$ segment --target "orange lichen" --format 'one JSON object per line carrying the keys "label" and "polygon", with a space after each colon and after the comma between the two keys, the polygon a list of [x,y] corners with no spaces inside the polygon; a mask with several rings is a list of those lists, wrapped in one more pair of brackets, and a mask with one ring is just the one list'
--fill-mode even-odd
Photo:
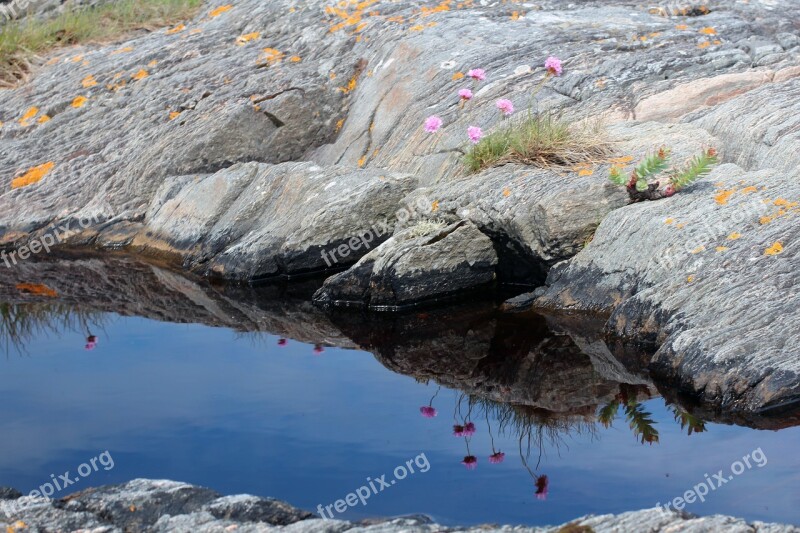
{"label": "orange lichen", "polygon": [[511,195],[511,191],[507,187],[503,189],[503,193],[502,193],[504,197],[508,197]]}
{"label": "orange lichen", "polygon": [[233,8],[233,5],[227,4],[229,5],[224,5],[216,8],[209,12],[209,17],[214,18],[222,14],[223,13],[228,11]]}
{"label": "orange lichen", "polygon": [[299,56],[295,55],[290,57],[289,60],[291,62],[297,63],[302,61],[302,58]]}
{"label": "orange lichen", "polygon": [[727,205],[730,198],[732,196],[736,193],[736,189],[730,189],[724,190],[719,192],[714,198],[717,204],[722,205]]}
{"label": "orange lichen", "polygon": [[693,275],[691,275],[687,277],[687,282],[690,283],[694,282],[695,280],[695,276]]}
{"label": "orange lichen", "polygon": [[674,219],[672,218],[668,218],[664,221],[666,225],[670,225],[674,223]]}
{"label": "orange lichen", "polygon": [[97,85],[97,81],[95,79],[93,75],[87,75],[82,81],[82,86],[85,88],[89,88],[93,87]]}
{"label": "orange lichen", "polygon": [[36,107],[32,107],[27,110],[19,120],[19,124],[24,127],[29,125],[29,121],[37,115],[40,110]]}
{"label": "orange lichen", "polygon": [[764,250],[764,255],[771,256],[777,255],[783,252],[783,246],[781,242],[776,242],[771,246]]}
{"label": "orange lichen", "polygon": [[634,158],[633,156],[627,155],[629,156],[625,156],[614,158],[607,160],[611,163],[618,164],[626,164],[631,162]]}
{"label": "orange lichen", "polygon": [[336,125],[335,132],[339,132],[343,126],[345,121],[344,119],[341,119],[337,121]]}
{"label": "orange lichen", "polygon": [[24,174],[12,180],[10,188],[15,189],[28,186],[38,182],[54,168],[55,164],[51,161],[32,168]]}
{"label": "orange lichen", "polygon": [[733,232],[726,238],[729,240],[737,240],[741,238],[742,236],[742,234],[737,232]]}
{"label": "orange lichen", "polygon": [[433,200],[431,207],[431,211],[434,212],[438,210],[439,208],[439,202],[440,201],[436,200],[434,202]]}
{"label": "orange lichen", "polygon": [[264,56],[258,61],[261,63],[266,63],[270,65],[273,65],[281,62],[286,54],[274,48],[264,48],[263,50]]}
{"label": "orange lichen", "polygon": [[697,254],[702,252],[705,250],[705,246],[701,245],[690,252],[692,254]]}
{"label": "orange lichen", "polygon": [[51,119],[52,118],[45,114],[40,117],[37,122],[40,124],[43,124],[51,120]]}
{"label": "orange lichen", "polygon": [[149,76],[149,74],[146,70],[142,69],[141,69],[130,77],[134,80],[141,80]]}
{"label": "orange lichen", "polygon": [[729,248],[724,246],[719,246],[715,248],[716,252],[723,252],[729,250]]}
{"label": "orange lichen", "polygon": [[116,50],[111,52],[109,55],[116,55],[118,54],[131,52],[135,49],[131,46],[127,46]]}
{"label": "orange lichen", "polygon": [[22,293],[40,296],[57,297],[58,293],[54,290],[42,284],[20,283],[16,285],[16,289]]}
{"label": "orange lichen", "polygon": [[259,38],[261,34],[258,32],[251,32],[253,33],[244,34],[240,36],[236,39],[236,45],[242,46],[248,42]]}
{"label": "orange lichen", "polygon": [[365,155],[358,160],[358,166],[360,167],[364,167],[364,164],[365,166],[367,156]]}
{"label": "orange lichen", "polygon": [[702,42],[697,45],[699,49],[704,49],[710,46],[711,44],[711,43],[707,41],[703,41],[705,42]]}
{"label": "orange lichen", "polygon": [[749,186],[744,188],[739,192],[744,195],[749,194],[755,192],[757,192],[757,187],[753,186]]}
{"label": "orange lichen", "polygon": [[78,96],[72,101],[71,106],[71,107],[76,108],[80,108],[84,106],[88,100],[88,98],[84,96]]}
{"label": "orange lichen", "polygon": [[170,35],[178,33],[182,31],[186,28],[185,24],[182,23],[164,32],[168,35]]}
{"label": "orange lichen", "polygon": [[578,171],[578,175],[581,176],[589,176],[593,175],[593,170],[589,168],[583,168]]}
{"label": "orange lichen", "polygon": [[704,27],[699,30],[699,34],[700,33],[704,35],[716,35],[716,33],[717,33],[715,29],[711,27]]}
{"label": "orange lichen", "polygon": [[347,85],[337,88],[337,90],[345,94],[352,92],[357,86],[357,75],[354,74],[349,81]]}
{"label": "orange lichen", "polygon": [[680,24],[676,25],[675,29],[681,31],[686,30],[688,29],[688,25],[684,24]]}
{"label": "orange lichen", "polygon": [[169,120],[173,120],[179,116],[180,116],[181,112],[179,111],[174,111],[169,113]]}
{"label": "orange lichen", "polygon": [[770,223],[774,220],[775,216],[761,216],[759,220],[760,224],[765,225]]}
{"label": "orange lichen", "polygon": [[152,67],[150,68],[157,66],[158,62],[157,60],[153,60],[148,63],[148,67]]}
{"label": "orange lichen", "polygon": [[451,78],[453,81],[457,81],[465,77],[464,73],[460,72],[457,72],[453,74]]}

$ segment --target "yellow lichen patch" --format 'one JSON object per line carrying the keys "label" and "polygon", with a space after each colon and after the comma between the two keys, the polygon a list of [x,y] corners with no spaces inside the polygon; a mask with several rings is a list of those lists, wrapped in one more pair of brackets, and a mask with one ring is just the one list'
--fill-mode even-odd
{"label": "yellow lichen patch", "polygon": [[764,250],[764,255],[771,256],[777,255],[783,252],[783,246],[781,242],[776,242],[771,246]]}
{"label": "yellow lichen patch", "polygon": [[173,120],[180,116],[181,112],[179,111],[174,111],[169,113],[169,120]]}
{"label": "yellow lichen patch", "polygon": [[716,252],[723,252],[729,250],[729,248],[724,246],[719,246],[715,248]]}
{"label": "yellow lichen patch", "polygon": [[88,98],[84,96],[78,96],[72,101],[71,106],[71,107],[76,108],[80,108],[84,106],[88,100]]}
{"label": "yellow lichen patch", "polygon": [[726,205],[731,197],[736,193],[736,189],[730,189],[726,190],[721,190],[714,198],[716,203],[720,205]]}
{"label": "yellow lichen patch", "polygon": [[683,223],[677,223],[675,227],[679,229],[683,229],[685,226],[685,224]]}
{"label": "yellow lichen patch", "polygon": [[83,60],[83,56],[82,55],[78,55],[71,58],[71,62],[76,63],[80,62]]}
{"label": "yellow lichen patch", "polygon": [[705,246],[701,245],[690,252],[692,254],[697,254],[702,252],[705,250]]}
{"label": "yellow lichen patch", "polygon": [[52,118],[45,114],[40,117],[37,122],[40,124],[43,124],[51,120],[51,119]]}
{"label": "yellow lichen patch", "polygon": [[[54,290],[42,284],[21,283],[16,285],[16,289],[22,293],[40,296],[57,297],[58,293]],[[14,527],[20,527],[19,525]]]}
{"label": "yellow lichen patch", "polygon": [[749,194],[755,192],[757,192],[757,187],[753,186],[749,186],[744,188],[739,192],[744,195]]}
{"label": "yellow lichen patch", "polygon": [[409,28],[409,31],[414,32],[419,32],[423,31],[425,27],[422,25],[420,23]]}
{"label": "yellow lichen patch", "polygon": [[131,46],[127,46],[116,50],[111,52],[109,55],[114,55],[131,52],[135,49]]}
{"label": "yellow lichen patch", "polygon": [[198,28],[190,30],[189,34],[191,35],[195,35],[201,33],[202,33],[203,29],[201,28]]}
{"label": "yellow lichen patch", "polygon": [[716,39],[711,43],[714,45],[719,45],[723,42],[721,40],[717,39]]}
{"label": "yellow lichen patch", "polygon": [[54,168],[55,164],[51,161],[32,168],[23,175],[13,179],[10,188],[15,189],[28,186],[38,182]]}
{"label": "yellow lichen patch", "polygon": [[89,88],[93,87],[97,85],[97,82],[93,75],[87,75],[82,81],[82,86],[85,88]]}
{"label": "yellow lichen patch", "polygon": [[153,60],[148,63],[148,67],[152,68],[156,66],[157,66],[158,62],[157,60]]}
{"label": "yellow lichen patch", "polygon": [[229,5],[224,5],[216,8],[209,12],[209,17],[214,18],[228,11],[233,8],[233,5],[227,4]]}
{"label": "yellow lichen patch", "polygon": [[694,282],[695,280],[695,276],[693,275],[691,275],[687,277],[687,282],[690,283]]}
{"label": "yellow lichen patch", "polygon": [[164,32],[168,35],[170,35],[178,33],[186,29],[186,25],[182,23]]}
{"label": "yellow lichen patch", "polygon": [[440,201],[436,200],[434,202],[433,200],[431,207],[431,211],[434,212],[438,210],[439,208],[439,202]]}
{"label": "yellow lichen patch", "polygon": [[711,44],[710,42],[706,41],[705,41],[698,44],[698,48],[703,49],[708,48]]}
{"label": "yellow lichen patch", "polygon": [[258,61],[261,63],[266,63],[272,65],[279,63],[283,60],[285,54],[274,48],[264,48],[263,50],[264,56]]}
{"label": "yellow lichen patch", "polygon": [[742,236],[742,234],[737,232],[733,232],[726,238],[729,240],[737,240],[741,238]]}
{"label": "yellow lichen patch", "polygon": [[664,221],[666,225],[672,225],[674,223],[674,219],[672,218],[668,218]]}
{"label": "yellow lichen patch", "polygon": [[149,76],[149,74],[146,70],[142,69],[141,69],[130,77],[134,80],[141,80]]}
{"label": "yellow lichen patch", "polygon": [[367,156],[365,155],[358,160],[358,166],[360,167],[364,167],[364,164],[365,166]]}
{"label": "yellow lichen patch", "polygon": [[590,176],[592,175],[594,171],[590,168],[583,168],[578,171],[578,175],[581,176]]}
{"label": "yellow lichen patch", "polygon": [[633,156],[627,155],[629,156],[625,156],[609,159],[608,161],[609,163],[618,164],[626,164],[631,162],[634,158]]}
{"label": "yellow lichen patch", "polygon": [[716,35],[717,33],[715,29],[711,27],[704,27],[699,30],[699,34],[700,33],[704,35]]}
{"label": "yellow lichen patch", "polygon": [[297,63],[302,61],[302,59],[300,56],[294,55],[293,57],[292,55],[289,59],[290,62]]}
{"label": "yellow lichen patch", "polygon": [[761,216],[759,220],[760,224],[765,225],[770,223],[774,220],[775,216]]}
{"label": "yellow lichen patch", "polygon": [[341,119],[337,121],[336,125],[335,132],[339,132],[343,126],[345,121],[343,120],[345,119]]}
{"label": "yellow lichen patch", "polygon": [[521,16],[520,12],[516,11],[513,11],[511,15],[511,19],[512,21],[516,21],[520,19],[521,17]]}
{"label": "yellow lichen patch", "polygon": [[357,86],[357,75],[353,75],[346,86],[338,87],[337,90],[345,94],[352,92]]}
{"label": "yellow lichen patch", "polygon": [[679,24],[675,26],[675,29],[681,31],[687,30],[689,28],[688,25],[684,24]]}
{"label": "yellow lichen patch", "polygon": [[19,120],[19,124],[24,127],[29,125],[29,121],[37,115],[40,110],[36,107],[32,107],[27,110]]}
{"label": "yellow lichen patch", "polygon": [[464,73],[460,72],[457,72],[453,74],[451,78],[453,81],[457,81],[465,77]]}
{"label": "yellow lichen patch", "polygon": [[511,194],[511,192],[508,187],[504,188],[502,193],[504,197],[509,197]]}
{"label": "yellow lichen patch", "polygon": [[236,44],[240,46],[244,45],[248,42],[259,38],[261,34],[258,32],[253,32],[251,33],[243,34],[236,39]]}

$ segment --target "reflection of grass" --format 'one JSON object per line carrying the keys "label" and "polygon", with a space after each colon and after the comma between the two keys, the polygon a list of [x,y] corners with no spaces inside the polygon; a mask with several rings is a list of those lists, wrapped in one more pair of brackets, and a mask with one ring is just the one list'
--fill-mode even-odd
{"label": "reflection of grass", "polygon": [[55,48],[87,42],[114,40],[131,31],[141,29],[152,29],[189,18],[202,3],[201,0],[122,0],[88,9],[69,10],[53,18],[43,20],[27,19],[6,24],[0,34],[0,86],[12,86],[25,78],[37,56]]}
{"label": "reflection of grass", "polygon": [[82,331],[84,334],[93,328],[102,328],[104,320],[102,313],[83,310],[77,307],[62,303],[30,303],[20,304],[0,303],[0,343],[8,354],[12,348],[21,353],[25,351],[25,345],[37,336],[54,333],[59,334],[68,331]]}

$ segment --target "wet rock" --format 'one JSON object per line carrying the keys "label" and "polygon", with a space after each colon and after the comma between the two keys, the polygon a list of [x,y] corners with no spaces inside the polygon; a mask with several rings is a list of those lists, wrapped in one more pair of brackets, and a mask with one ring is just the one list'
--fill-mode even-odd
{"label": "wet rock", "polygon": [[348,271],[330,277],[314,296],[314,302],[324,305],[364,305],[375,309],[398,308],[425,300],[448,296],[460,291],[481,287],[493,281],[497,259],[491,240],[470,223],[461,221],[448,225],[429,222],[424,222],[398,233],[365,256]]}
{"label": "wet rock", "polygon": [[22,496],[22,493],[21,493],[15,489],[8,487],[0,487],[0,500],[13,500],[18,498]]}

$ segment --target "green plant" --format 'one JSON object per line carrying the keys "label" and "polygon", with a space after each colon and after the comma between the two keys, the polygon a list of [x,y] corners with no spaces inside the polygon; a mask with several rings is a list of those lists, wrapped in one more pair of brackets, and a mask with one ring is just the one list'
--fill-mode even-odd
{"label": "green plant", "polygon": [[[717,150],[710,148],[703,151],[700,155],[696,156],[681,168],[674,168],[668,171],[669,165],[670,151],[662,147],[654,154],[649,155],[633,170],[629,176],[625,176],[619,166],[612,166],[609,175],[609,179],[618,185],[626,187],[632,202],[637,202],[647,200],[655,200],[671,196],[708,174],[718,162]],[[660,181],[650,182],[650,179],[667,171],[669,183],[662,191]]]}
{"label": "green plant", "polygon": [[96,7],[68,9],[55,17],[43,20],[31,18],[7,23],[0,33],[0,87],[9,87],[26,80],[28,74],[39,60],[41,54],[56,48],[80,43],[110,41],[136,30],[152,30],[193,16],[202,4],[202,0],[121,0]]}
{"label": "green plant", "polygon": [[508,163],[519,163],[543,167],[558,166],[569,166],[601,159],[608,155],[609,147],[599,123],[590,123],[570,124],[562,118],[547,113],[541,114],[529,113],[523,117],[508,120],[497,130],[487,135],[468,149],[465,155],[464,162],[469,171],[474,172]]}

